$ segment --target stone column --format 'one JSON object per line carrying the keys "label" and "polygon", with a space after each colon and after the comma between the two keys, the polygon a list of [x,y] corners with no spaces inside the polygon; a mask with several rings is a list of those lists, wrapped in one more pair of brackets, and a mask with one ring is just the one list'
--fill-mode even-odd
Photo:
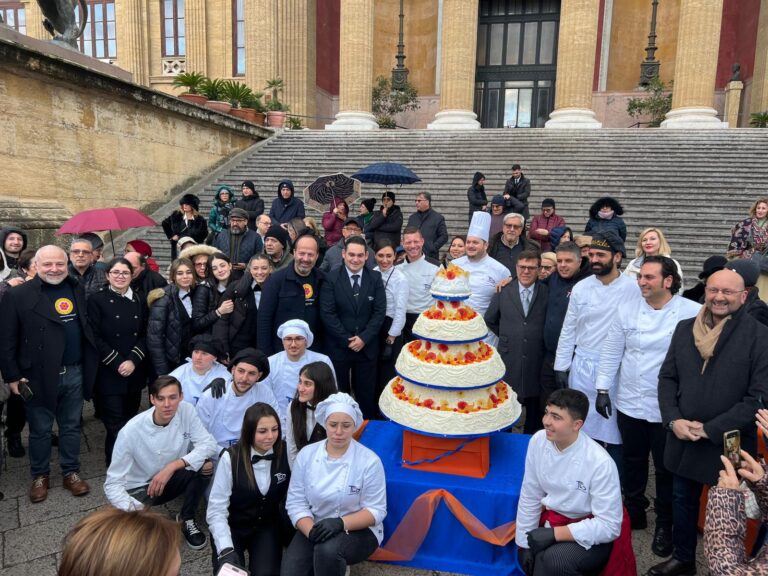
{"label": "stone column", "polygon": [[730,128],[734,128],[738,127],[738,122],[740,113],[741,97],[744,85],[741,81],[730,81],[726,87],[725,108],[724,106],[725,112],[724,114],[725,120]]}
{"label": "stone column", "polygon": [[728,124],[717,119],[717,113],[713,106],[723,6],[723,0],[680,0],[679,28],[676,55],[672,108],[661,125],[662,128],[726,128]]}
{"label": "stone column", "polygon": [[255,91],[264,91],[267,81],[278,76],[277,61],[277,10],[278,0],[246,0],[245,5],[246,49],[246,83]]}
{"label": "stone column", "polygon": [[44,18],[36,0],[24,0],[23,2],[25,10],[26,26],[26,34],[31,37],[42,40],[49,40],[53,38],[45,29],[42,24]]}
{"label": "stone column", "polygon": [[146,34],[147,30],[146,21],[145,2],[141,0],[122,0],[115,3],[115,15],[118,28],[117,33],[117,65],[133,74],[134,83],[145,85],[149,85],[149,65],[148,61],[149,47]]}
{"label": "stone column", "polygon": [[186,0],[185,7],[186,45],[186,57],[185,68],[187,72],[198,72],[203,74],[207,74],[207,45],[206,22],[206,0]]}
{"label": "stone column", "polygon": [[478,5],[477,0],[445,0],[443,6],[441,49],[440,110],[435,116],[435,120],[428,125],[428,129],[456,130],[465,129],[477,129],[481,127],[473,110],[475,82],[475,70],[477,45]]}
{"label": "stone column", "polygon": [[[284,99],[290,106],[291,112],[303,116],[314,116],[316,112],[316,99],[315,95],[316,81],[316,0],[280,0],[278,24],[279,35],[278,68],[285,83]],[[315,126],[313,118],[302,118],[303,125]]]}
{"label": "stone column", "polygon": [[379,128],[374,116],[371,112],[372,104],[373,69],[374,13],[374,0],[341,0],[340,29],[340,80],[339,111],[334,122],[324,128],[331,130],[372,130]]}
{"label": "stone column", "polygon": [[761,0],[755,55],[754,68],[752,83],[749,109],[750,113],[763,112],[768,110],[768,0]]}
{"label": "stone column", "polygon": [[597,41],[600,0],[563,0],[561,6],[561,14],[558,40],[555,107],[544,127],[548,128],[602,128],[592,109],[592,92]]}

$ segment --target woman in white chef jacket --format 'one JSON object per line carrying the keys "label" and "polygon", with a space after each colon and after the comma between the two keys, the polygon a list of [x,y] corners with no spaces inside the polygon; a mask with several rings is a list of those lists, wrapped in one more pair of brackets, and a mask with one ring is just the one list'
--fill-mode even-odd
{"label": "woman in white chef jacket", "polygon": [[383,521],[386,515],[386,490],[384,469],[378,455],[351,438],[364,419],[358,405],[347,393],[336,393],[319,403],[315,412],[317,422],[326,427],[327,440],[308,445],[300,451],[293,466],[286,507],[289,516],[297,531],[284,557],[281,572],[281,576],[343,576],[347,566],[366,560],[377,548],[383,537]]}

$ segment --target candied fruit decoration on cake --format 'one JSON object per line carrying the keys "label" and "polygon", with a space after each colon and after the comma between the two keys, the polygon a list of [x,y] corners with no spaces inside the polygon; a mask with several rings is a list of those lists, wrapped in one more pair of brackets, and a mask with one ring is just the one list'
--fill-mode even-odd
{"label": "candied fruit decoration on cake", "polygon": [[464,410],[466,409],[468,405],[466,401],[459,401],[457,404],[457,408],[460,410]]}
{"label": "candied fruit decoration on cake", "polygon": [[405,389],[403,385],[398,381],[393,383],[392,388],[393,392],[396,394],[401,394],[403,393]]}
{"label": "candied fruit decoration on cake", "polygon": [[423,406],[428,408],[432,408],[434,404],[434,400],[432,399],[427,399],[422,402]]}
{"label": "candied fruit decoration on cake", "polygon": [[456,277],[456,273],[452,270],[449,269],[446,273],[446,278],[449,280],[454,280]]}
{"label": "candied fruit decoration on cake", "polygon": [[444,308],[444,303],[442,301],[438,301],[436,305],[437,305],[437,308],[442,309]]}
{"label": "candied fruit decoration on cake", "polygon": [[438,349],[443,352],[447,352],[448,350],[448,346],[445,344],[439,344]]}
{"label": "candied fruit decoration on cake", "polygon": [[453,308],[456,309],[460,307],[461,303],[458,301],[451,301],[450,303]]}

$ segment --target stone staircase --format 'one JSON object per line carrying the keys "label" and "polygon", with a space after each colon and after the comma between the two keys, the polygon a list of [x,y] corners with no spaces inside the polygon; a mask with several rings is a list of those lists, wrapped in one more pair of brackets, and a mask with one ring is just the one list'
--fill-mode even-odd
{"label": "stone staircase", "polygon": [[[542,199],[549,196],[557,201],[557,210],[577,234],[583,230],[591,203],[602,195],[612,195],[623,204],[628,227],[627,254],[632,257],[640,229],[653,225],[663,229],[689,283],[695,280],[703,260],[710,254],[723,253],[729,240],[731,225],[745,217],[752,202],[759,196],[768,196],[768,130],[753,129],[694,131],[639,129],[579,131],[498,129],[460,132],[418,131],[380,131],[368,133],[347,133],[324,131],[286,131],[245,153],[189,190],[202,197],[201,213],[207,215],[216,186],[227,184],[237,189],[243,180],[253,180],[268,209],[282,178],[293,179],[298,193],[320,175],[342,172],[348,175],[375,161],[403,162],[423,179],[419,184],[393,188],[406,219],[415,209],[415,193],[425,189],[433,194],[433,207],[446,217],[450,235],[466,233],[467,217],[466,191],[476,170],[485,173],[488,197],[501,192],[513,163],[520,163],[532,183],[531,214],[537,213]],[[168,244],[160,228],[141,231],[141,237],[150,242],[163,263],[169,262]],[[381,197],[382,185],[363,185],[363,197]],[[153,215],[159,221],[178,206],[174,200]]]}

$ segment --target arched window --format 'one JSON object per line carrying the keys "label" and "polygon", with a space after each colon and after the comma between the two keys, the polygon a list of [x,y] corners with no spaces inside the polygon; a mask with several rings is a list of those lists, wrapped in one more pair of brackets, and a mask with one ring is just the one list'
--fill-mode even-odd
{"label": "arched window", "polygon": [[[87,22],[84,32],[77,41],[80,51],[87,55],[104,60],[114,60],[117,56],[115,10],[114,0],[87,0],[89,13]],[[80,22],[80,12],[78,7],[75,18]]]}
{"label": "arched window", "polygon": [[24,4],[18,1],[0,1],[0,16],[5,24],[23,34],[26,34],[26,17]]}
{"label": "arched window", "polygon": [[232,0],[233,39],[233,76],[245,76],[245,13],[245,0]]}
{"label": "arched window", "polygon": [[161,0],[161,11],[162,27],[161,31],[163,51],[163,57],[184,57],[186,52],[185,21],[185,0]]}

